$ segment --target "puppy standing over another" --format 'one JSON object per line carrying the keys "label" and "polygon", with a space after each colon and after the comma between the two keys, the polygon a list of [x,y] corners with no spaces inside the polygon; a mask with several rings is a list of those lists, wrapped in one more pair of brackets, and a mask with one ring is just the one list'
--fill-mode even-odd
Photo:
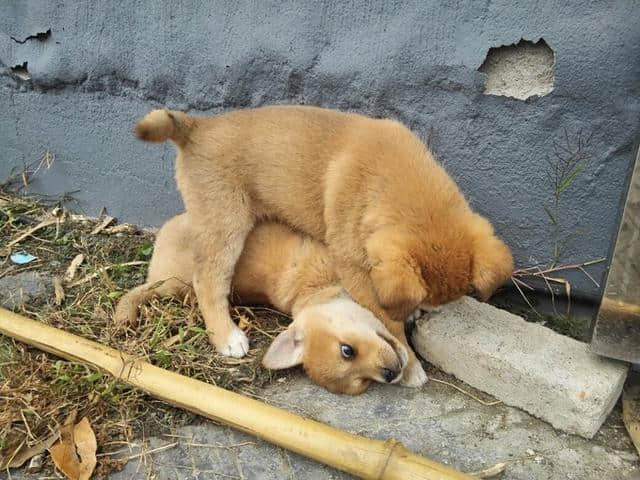
{"label": "puppy standing over another", "polygon": [[[394,383],[400,379],[402,370],[408,359],[408,351],[372,313],[348,298],[339,284],[337,275],[325,246],[276,223],[264,223],[255,227],[247,239],[243,252],[236,266],[232,283],[234,294],[245,303],[270,303],[283,312],[291,312],[295,320],[286,330],[277,336],[263,358],[263,363],[267,368],[280,369],[302,364],[309,378],[335,393],[359,394],[365,390],[371,381]],[[123,296],[116,309],[115,320],[118,324],[135,323],[138,306],[154,297],[183,297],[190,289],[195,268],[192,242],[194,230],[188,214],[182,214],[167,221],[158,233],[146,283]]]}
{"label": "puppy standing over another", "polygon": [[[195,224],[194,250],[197,256],[193,284],[212,341],[224,355],[243,356],[249,347],[246,337],[230,319],[228,299],[233,271],[246,238],[258,219],[275,218],[327,244],[342,285],[356,302],[373,312],[405,346],[404,321],[420,304],[437,306],[473,291],[481,298],[486,298],[510,276],[514,264],[508,247],[495,236],[489,221],[472,211],[462,193],[420,140],[400,122],[312,107],[279,106],[237,111],[213,117],[195,117],[166,110],[152,111],[136,125],[135,134],[144,141],[162,142],[171,138],[177,145],[176,179],[186,207]],[[412,350],[402,383],[419,387],[427,379]]]}

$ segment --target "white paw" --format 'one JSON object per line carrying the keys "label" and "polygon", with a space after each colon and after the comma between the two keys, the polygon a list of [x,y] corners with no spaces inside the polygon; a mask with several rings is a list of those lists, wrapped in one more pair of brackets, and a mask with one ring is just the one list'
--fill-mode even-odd
{"label": "white paw", "polygon": [[428,380],[427,376],[419,361],[417,361],[412,364],[406,367],[401,380],[400,384],[406,387],[414,388],[418,388],[424,385]]}
{"label": "white paw", "polygon": [[418,306],[415,311],[408,316],[407,321],[408,323],[412,323],[424,316],[428,314],[434,313],[440,311],[440,307],[435,307],[425,304]]}
{"label": "white paw", "polygon": [[218,352],[224,355],[239,358],[244,357],[249,350],[249,341],[245,333],[237,327],[231,331],[226,341],[218,347]]}

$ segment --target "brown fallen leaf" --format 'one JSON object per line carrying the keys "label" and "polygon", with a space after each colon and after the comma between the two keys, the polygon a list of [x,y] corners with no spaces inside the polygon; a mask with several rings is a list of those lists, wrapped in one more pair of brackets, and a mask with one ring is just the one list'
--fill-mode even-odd
{"label": "brown fallen leaf", "polygon": [[6,458],[0,461],[0,469],[13,468],[21,467],[26,461],[50,448],[58,438],[58,434],[54,434],[30,447],[27,446],[25,442],[22,442],[16,450],[6,455]]}
{"label": "brown fallen leaf", "polygon": [[75,278],[76,271],[79,266],[84,260],[84,254],[79,254],[74,257],[66,271],[64,278],[66,282],[70,282]]}
{"label": "brown fallen leaf", "polygon": [[50,448],[51,456],[56,467],[70,480],[89,480],[96,465],[96,455],[97,445],[95,435],[87,418],[83,417],[81,421],[74,426],[73,422],[67,423],[60,428],[60,441]]}

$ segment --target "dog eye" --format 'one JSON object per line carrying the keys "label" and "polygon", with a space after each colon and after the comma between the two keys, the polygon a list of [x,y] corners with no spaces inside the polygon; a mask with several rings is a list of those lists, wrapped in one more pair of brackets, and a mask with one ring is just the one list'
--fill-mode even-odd
{"label": "dog eye", "polygon": [[348,360],[352,360],[356,355],[354,348],[347,344],[341,344],[340,348],[342,356],[346,359]]}

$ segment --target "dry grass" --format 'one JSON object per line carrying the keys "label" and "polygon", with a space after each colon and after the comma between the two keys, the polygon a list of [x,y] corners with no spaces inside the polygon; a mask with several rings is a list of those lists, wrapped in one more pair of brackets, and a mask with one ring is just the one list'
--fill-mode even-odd
{"label": "dry grass", "polygon": [[587,278],[598,288],[600,288],[599,284],[585,268],[589,266],[601,263],[607,259],[602,258],[596,260],[588,261],[577,264],[557,265],[553,264],[546,267],[536,266],[518,269],[513,272],[511,281],[527,304],[536,315],[541,316],[532,304],[525,293],[525,290],[535,291],[535,287],[532,286],[526,281],[531,280],[537,280],[542,283],[550,296],[552,307],[557,315],[556,306],[556,293],[553,287],[555,285],[561,286],[567,302],[566,316],[570,314],[571,304],[571,286],[570,282],[561,276],[564,272],[571,271],[579,271]]}
{"label": "dry grass", "polygon": [[[247,358],[235,359],[218,356],[207,340],[199,310],[190,302],[156,301],[141,309],[139,326],[134,330],[121,331],[113,327],[111,320],[117,299],[130,288],[143,282],[152,250],[153,235],[128,229],[103,228],[97,235],[91,233],[101,222],[69,214],[56,205],[10,194],[0,188],[0,245],[6,246],[0,254],[0,278],[31,269],[51,278],[51,288],[47,295],[18,307],[17,311],[29,317],[140,357],[154,364],[224,388],[249,394],[274,379],[274,374],[259,365],[262,353],[271,340],[287,323],[286,317],[268,309],[237,307],[233,313],[249,336],[252,348]],[[170,407],[81,364],[63,360],[0,336],[0,461],[9,459],[20,445],[31,446],[57,430],[71,411],[77,410],[79,417],[87,415],[96,433],[100,454],[122,448],[122,443],[141,433],[145,435],[164,433],[193,420],[193,415]],[[35,261],[21,266],[12,264],[8,255],[22,249],[37,257]],[[98,457],[98,472],[119,467],[120,463],[107,454]],[[73,279],[65,275],[70,264],[81,253],[85,259],[78,267]],[[54,291],[54,278],[57,278],[57,296]]]}

